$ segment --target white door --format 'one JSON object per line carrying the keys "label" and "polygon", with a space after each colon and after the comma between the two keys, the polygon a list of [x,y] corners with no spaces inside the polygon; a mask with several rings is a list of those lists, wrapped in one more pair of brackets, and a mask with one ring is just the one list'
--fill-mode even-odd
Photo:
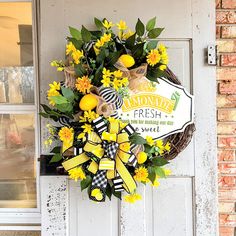
{"label": "white door", "polygon": [[[159,27],[166,27],[161,39],[169,47],[170,67],[186,87],[195,95],[196,131],[193,140],[186,150],[173,161],[170,167],[174,175],[161,182],[161,186],[156,189],[140,186],[138,191],[142,192],[143,200],[133,205],[113,200],[100,205],[88,200],[86,192],[80,193],[79,184],[60,176],[41,176],[42,236],[69,236],[100,235],[147,236],[151,235],[164,236],[217,236],[217,206],[216,161],[215,138],[216,134],[215,125],[215,68],[205,64],[205,51],[208,45],[215,42],[214,10],[215,4],[213,0],[129,0],[102,0],[98,1],[88,0],[40,0],[40,67],[41,89],[41,103],[45,102],[45,96],[48,84],[53,79],[62,79],[49,64],[50,60],[64,58],[64,52],[65,38],[68,33],[68,26],[79,27],[83,24],[88,27],[92,26],[94,16],[101,18],[105,17],[115,22],[123,18],[132,28],[139,16],[144,22],[156,15]],[[44,125],[42,121],[42,140],[44,137]],[[43,154],[48,150],[42,149]]]}

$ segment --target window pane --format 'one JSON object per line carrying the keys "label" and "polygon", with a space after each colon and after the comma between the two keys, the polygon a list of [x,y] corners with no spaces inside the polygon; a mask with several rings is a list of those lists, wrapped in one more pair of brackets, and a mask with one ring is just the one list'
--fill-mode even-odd
{"label": "window pane", "polygon": [[32,7],[30,2],[2,2],[0,5],[0,76],[0,103],[34,103],[34,87],[33,89],[34,81],[33,56],[32,31]]}
{"label": "window pane", "polygon": [[0,114],[0,188],[0,208],[32,208],[36,207],[36,203],[35,162],[35,139],[34,118],[34,114]]}

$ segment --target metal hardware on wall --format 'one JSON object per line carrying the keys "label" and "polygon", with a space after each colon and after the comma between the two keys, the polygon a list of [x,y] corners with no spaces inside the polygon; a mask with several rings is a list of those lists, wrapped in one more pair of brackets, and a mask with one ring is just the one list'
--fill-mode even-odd
{"label": "metal hardware on wall", "polygon": [[210,65],[215,66],[217,63],[217,49],[216,45],[209,45],[207,48],[207,64]]}

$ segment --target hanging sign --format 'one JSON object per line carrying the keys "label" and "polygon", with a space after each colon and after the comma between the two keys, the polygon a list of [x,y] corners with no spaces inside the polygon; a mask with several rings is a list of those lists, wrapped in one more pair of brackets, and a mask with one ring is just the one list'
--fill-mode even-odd
{"label": "hanging sign", "polygon": [[139,84],[140,90],[130,91],[130,95],[129,98],[124,99],[123,107],[117,112],[123,121],[128,122],[136,129],[136,132],[141,134],[144,138],[147,136],[151,136],[156,139],[164,138],[172,134],[184,131],[185,127],[193,122],[193,96],[185,90],[183,86],[174,84],[167,80],[163,78],[158,78],[159,83],[155,83],[155,86],[149,86],[148,88]]}

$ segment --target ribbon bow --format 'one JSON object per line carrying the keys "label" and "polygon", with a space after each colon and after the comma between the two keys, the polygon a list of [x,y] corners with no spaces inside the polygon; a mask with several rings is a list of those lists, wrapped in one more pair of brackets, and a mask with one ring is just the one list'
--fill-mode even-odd
{"label": "ribbon bow", "polygon": [[108,126],[104,121],[102,117],[99,117],[93,121],[93,125],[96,132],[92,132],[88,135],[86,143],[78,155],[68,160],[64,161],[62,165],[65,169],[67,171],[77,166],[89,161],[88,170],[94,174],[91,187],[90,198],[95,201],[105,201],[105,192],[108,180],[108,179],[112,179],[115,191],[121,191],[124,189],[131,194],[136,188],[136,184],[133,178],[127,169],[125,164],[136,166],[137,162],[136,157],[132,151],[131,145],[129,138],[135,131],[133,127],[129,124],[122,128],[118,120],[111,120]]}

